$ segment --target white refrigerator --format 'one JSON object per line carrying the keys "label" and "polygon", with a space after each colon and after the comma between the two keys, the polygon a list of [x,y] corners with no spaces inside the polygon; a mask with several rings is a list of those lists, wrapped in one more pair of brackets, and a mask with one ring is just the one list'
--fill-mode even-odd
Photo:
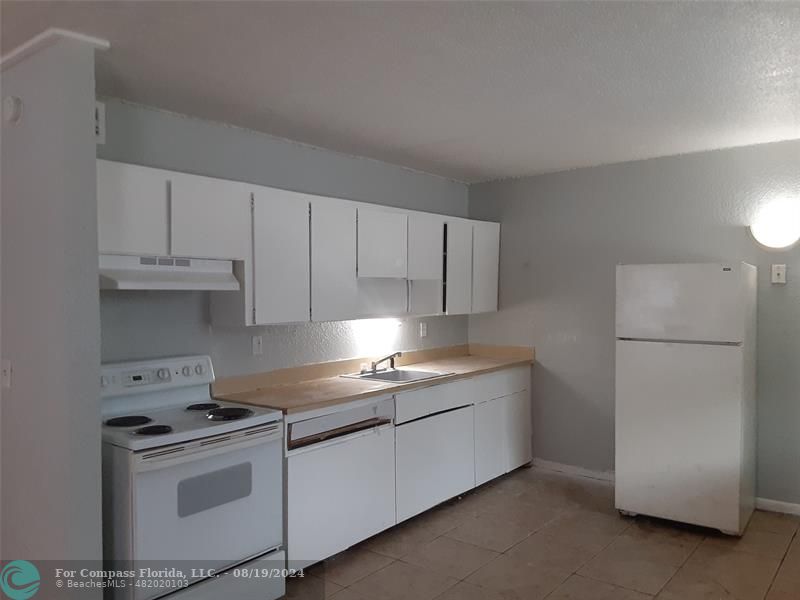
{"label": "white refrigerator", "polygon": [[753,512],[755,491],[755,437],[756,433],[755,362],[757,270],[747,263],[693,264],[618,265],[616,276],[616,507],[625,513],[648,515],[717,529],[729,534],[741,536]]}

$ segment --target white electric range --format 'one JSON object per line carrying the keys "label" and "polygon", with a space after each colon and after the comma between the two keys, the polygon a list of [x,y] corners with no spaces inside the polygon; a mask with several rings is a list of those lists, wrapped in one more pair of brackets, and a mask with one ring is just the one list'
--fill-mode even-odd
{"label": "white electric range", "polygon": [[283,511],[282,416],[279,411],[213,399],[209,391],[215,375],[209,356],[189,356],[103,365],[101,373],[103,461],[104,555],[107,570],[126,571],[125,586],[109,588],[110,597],[128,600],[148,600],[171,594],[169,599],[194,600],[224,597],[239,600],[267,600],[284,595]]}

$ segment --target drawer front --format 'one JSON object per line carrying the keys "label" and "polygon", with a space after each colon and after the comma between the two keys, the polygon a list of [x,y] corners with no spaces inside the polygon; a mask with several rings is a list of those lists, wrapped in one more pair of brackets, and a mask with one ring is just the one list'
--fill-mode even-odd
{"label": "drawer front", "polygon": [[395,395],[396,422],[399,424],[433,414],[453,409],[458,407],[472,405],[475,401],[474,379],[465,379],[454,382],[437,385],[407,392],[402,392]]}
{"label": "drawer front", "polygon": [[[217,600],[221,598],[257,598],[263,600],[273,600],[283,597],[285,593],[285,580],[283,576],[286,565],[286,554],[280,550],[258,558],[222,573],[215,577],[210,578],[170,595],[170,600]],[[251,571],[250,576],[244,573],[237,577],[232,572],[237,569]]]}
{"label": "drawer front", "polygon": [[475,392],[480,400],[486,400],[498,398],[529,389],[530,385],[530,367],[524,366],[500,371],[480,376],[474,378],[476,391]]}

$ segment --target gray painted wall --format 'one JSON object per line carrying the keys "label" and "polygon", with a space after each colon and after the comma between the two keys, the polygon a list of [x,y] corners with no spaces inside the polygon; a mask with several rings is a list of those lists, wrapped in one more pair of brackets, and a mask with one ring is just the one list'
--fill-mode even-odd
{"label": "gray painted wall", "polygon": [[[601,471],[614,469],[614,323],[615,267],[616,263],[685,262],[741,259],[759,266],[758,350],[759,436],[758,448],[759,496],[800,504],[800,252],[800,246],[784,252],[760,249],[745,228],[761,203],[783,193],[800,198],[800,141],[788,142],[634,162],[470,186],[470,217],[502,222],[500,285],[500,313],[470,316],[469,335],[470,342],[533,344],[538,355],[533,380],[535,457]],[[769,284],[769,264],[787,263],[790,282],[783,287]]]}
{"label": "gray painted wall", "polygon": [[[87,568],[101,567],[101,515],[99,393],[99,329],[97,292],[95,170],[92,116],[94,101],[94,48],[82,42],[60,39],[2,71],[3,94],[21,97],[25,112],[17,124],[2,123],[2,357],[11,361],[11,389],[2,389],[2,557],[65,561],[88,560]],[[66,598],[100,598],[101,590],[70,590],[58,596]]]}
{"label": "gray painted wall", "polygon": [[[97,157],[260,184],[310,193],[459,216],[467,216],[467,185],[373,160],[352,157],[221,124],[205,121],[114,100],[106,100],[106,144],[98,146]],[[187,353],[207,353],[212,356],[218,375],[237,375],[308,363],[373,354],[396,348],[406,350],[467,343],[467,317],[439,317],[422,319],[428,323],[428,337],[418,338],[418,319],[404,319],[399,327],[387,331],[380,321],[319,323],[234,329],[211,327],[208,316],[208,295],[203,293],[133,292],[101,292],[102,355],[103,362]],[[255,358],[251,352],[251,335],[263,334],[264,354]]]}

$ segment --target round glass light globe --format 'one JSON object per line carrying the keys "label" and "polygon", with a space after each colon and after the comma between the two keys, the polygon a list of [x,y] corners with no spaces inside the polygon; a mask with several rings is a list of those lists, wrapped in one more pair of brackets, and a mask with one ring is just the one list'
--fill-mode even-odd
{"label": "round glass light globe", "polygon": [[769,248],[779,249],[791,246],[800,240],[800,199],[791,200],[787,198],[773,200],[760,208],[755,220],[750,227],[751,233],[759,243]]}

